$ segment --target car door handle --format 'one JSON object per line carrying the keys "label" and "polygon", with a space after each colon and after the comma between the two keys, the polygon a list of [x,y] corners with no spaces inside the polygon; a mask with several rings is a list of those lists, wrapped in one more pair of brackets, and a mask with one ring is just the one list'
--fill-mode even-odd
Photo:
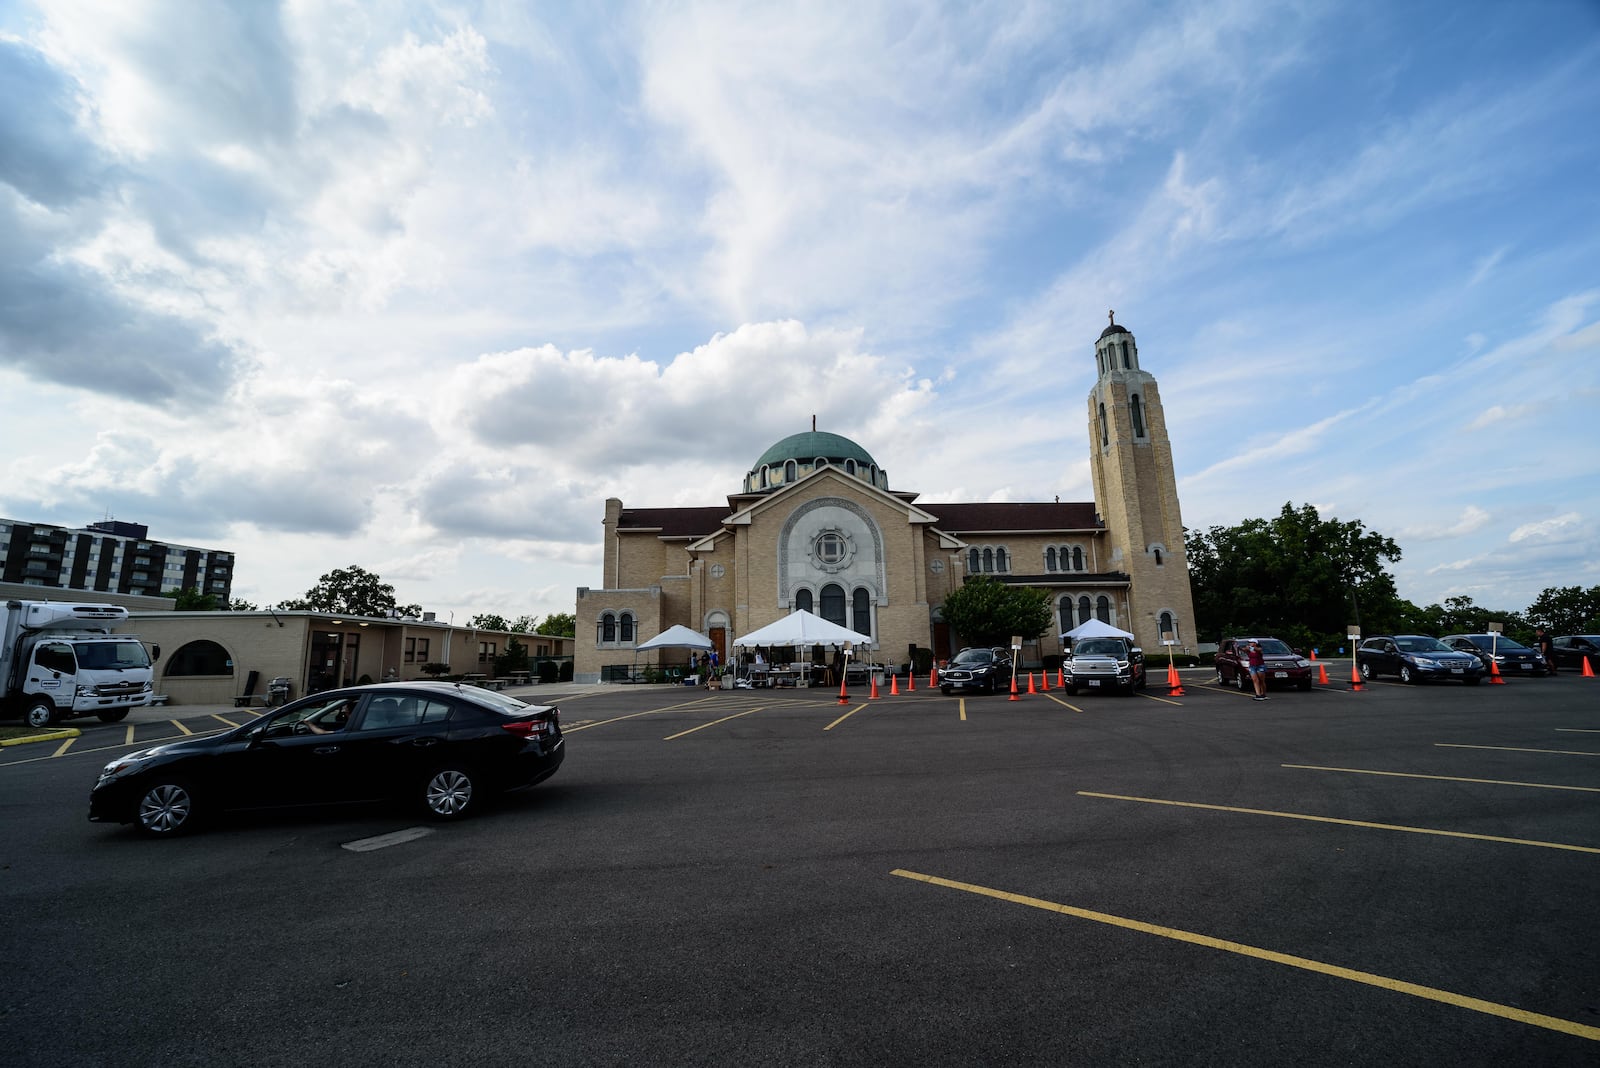
{"label": "car door handle", "polygon": [[412,741],[413,746],[421,748],[431,746],[437,744],[439,739],[431,737],[420,737]]}
{"label": "car door handle", "polygon": [[339,745],[331,745],[329,746],[320,746],[313,749],[314,754],[327,754],[336,753],[341,750]]}

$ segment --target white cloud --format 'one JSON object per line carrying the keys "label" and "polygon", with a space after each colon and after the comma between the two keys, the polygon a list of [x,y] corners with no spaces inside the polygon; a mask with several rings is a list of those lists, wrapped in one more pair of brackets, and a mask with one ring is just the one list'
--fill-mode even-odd
{"label": "white cloud", "polygon": [[1583,517],[1575,512],[1569,512],[1551,519],[1525,524],[1514,529],[1508,538],[1509,542],[1514,543],[1531,540],[1538,541],[1558,538],[1572,531],[1583,521]]}

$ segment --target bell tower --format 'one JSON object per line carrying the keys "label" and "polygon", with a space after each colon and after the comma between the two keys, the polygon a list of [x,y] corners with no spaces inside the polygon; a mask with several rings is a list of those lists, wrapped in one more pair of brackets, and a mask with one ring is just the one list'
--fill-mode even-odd
{"label": "bell tower", "polygon": [[1114,312],[1095,345],[1097,378],[1088,398],[1091,466],[1096,507],[1106,528],[1111,557],[1108,568],[1129,575],[1127,613],[1119,613],[1119,624],[1133,633],[1148,655],[1167,651],[1160,643],[1162,629],[1172,629],[1179,644],[1174,649],[1194,651],[1198,642],[1171,448],[1156,379],[1141,368],[1135,337],[1125,326],[1115,323]]}

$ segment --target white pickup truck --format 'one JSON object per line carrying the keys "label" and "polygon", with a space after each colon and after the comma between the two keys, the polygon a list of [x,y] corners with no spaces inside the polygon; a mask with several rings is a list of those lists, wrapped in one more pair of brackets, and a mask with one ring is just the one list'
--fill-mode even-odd
{"label": "white pickup truck", "polygon": [[0,710],[9,715],[20,715],[29,726],[44,728],[76,716],[95,715],[106,723],[124,719],[130,709],[148,704],[153,692],[152,654],[136,636],[111,634],[112,626],[129,618],[123,606],[50,601],[7,601],[0,610]]}

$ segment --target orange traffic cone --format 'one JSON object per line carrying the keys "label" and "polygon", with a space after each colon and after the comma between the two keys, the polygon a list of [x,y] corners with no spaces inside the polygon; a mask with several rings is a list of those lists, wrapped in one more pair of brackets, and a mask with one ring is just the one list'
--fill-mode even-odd
{"label": "orange traffic cone", "polygon": [[1017,683],[1013,669],[1011,680],[1009,701],[1018,701],[1019,699]]}
{"label": "orange traffic cone", "polygon": [[1058,668],[1058,687],[1065,689],[1064,670],[1064,666]]}
{"label": "orange traffic cone", "polygon": [[1330,681],[1326,671],[1325,663],[1318,662],[1318,684],[1325,686],[1329,685]]}
{"label": "orange traffic cone", "polygon": [[1034,676],[1032,672],[1030,671],[1028,679],[1028,687],[1027,692],[1031,695],[1036,695]]}
{"label": "orange traffic cone", "polygon": [[1168,670],[1168,678],[1167,682],[1170,696],[1180,696],[1184,694],[1180,677],[1173,661],[1169,661]]}
{"label": "orange traffic cone", "polygon": [[847,691],[847,680],[841,677],[841,685],[838,700],[838,705],[845,705],[849,703]]}
{"label": "orange traffic cone", "polygon": [[1310,652],[1309,657],[1311,661],[1317,661],[1316,649],[1315,651],[1314,647]]}
{"label": "orange traffic cone", "polygon": [[1353,692],[1358,692],[1362,690],[1363,686],[1357,666],[1353,660],[1352,665],[1352,673],[1350,690]]}
{"label": "orange traffic cone", "polygon": [[891,683],[890,695],[895,696],[899,694],[897,683],[897,675],[892,674],[890,675]]}
{"label": "orange traffic cone", "polygon": [[1586,655],[1582,657],[1583,667],[1581,676],[1592,678],[1596,676],[1590,657]]}
{"label": "orange traffic cone", "polygon": [[1042,684],[1041,688],[1043,692],[1049,692],[1050,688],[1047,670],[1042,670],[1040,674]]}
{"label": "orange traffic cone", "polygon": [[876,700],[880,697],[876,681],[876,672],[870,673],[870,683],[869,700]]}
{"label": "orange traffic cone", "polygon": [[1492,684],[1505,685],[1505,680],[1501,674],[1495,661],[1491,658],[1490,663],[1490,671],[1488,681]]}
{"label": "orange traffic cone", "polygon": [[929,686],[930,689],[937,688],[937,667],[935,666],[930,667]]}
{"label": "orange traffic cone", "polygon": [[908,668],[908,683],[907,692],[914,692],[915,688],[915,673],[914,668]]}

